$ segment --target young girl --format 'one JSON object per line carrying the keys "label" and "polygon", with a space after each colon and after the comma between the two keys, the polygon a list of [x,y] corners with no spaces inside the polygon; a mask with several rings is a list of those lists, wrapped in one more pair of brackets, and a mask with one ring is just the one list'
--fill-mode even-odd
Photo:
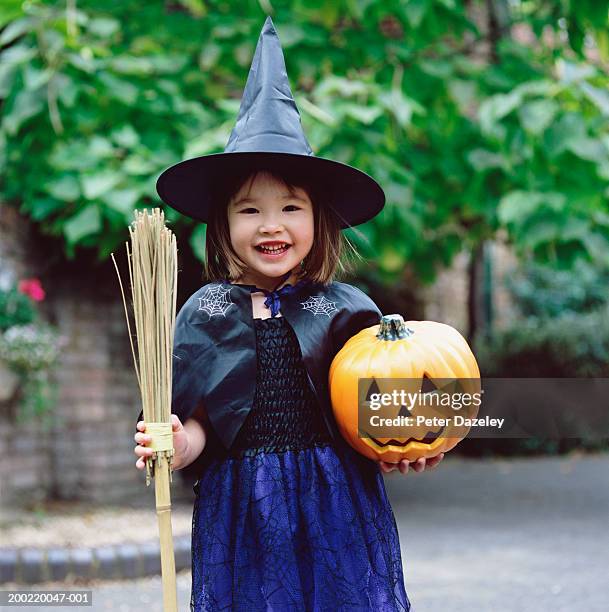
{"label": "young girl", "polygon": [[[177,316],[174,340],[172,406],[174,469],[186,467],[202,454],[204,466],[194,487],[191,611],[303,612],[366,611],[382,612],[411,610],[404,584],[398,532],[381,474],[398,468],[360,456],[342,439],[332,414],[327,383],[330,362],[347,340],[364,328],[379,323],[381,312],[358,288],[332,280],[341,258],[342,229],[372,218],[382,207],[385,198],[373,179],[347,166],[312,156],[302,133],[289,88],[272,21],[268,18],[257,48],[237,124],[224,154],[180,163],[161,176],[157,188],[162,198],[179,211],[206,222],[206,275],[208,282],[187,300]],[[138,469],[144,469],[144,458],[151,455],[145,421],[138,421],[135,437]],[[436,465],[444,455],[427,460],[427,468]],[[280,82],[261,84],[255,79],[272,80],[276,73]],[[426,468],[424,458],[413,467],[417,472]],[[398,467],[403,474],[409,470],[405,460]]]}
{"label": "young girl", "polygon": [[[229,263],[236,255],[243,264],[241,276],[225,285],[248,290],[257,343],[257,367],[254,404],[229,451],[223,448],[201,405],[198,415],[183,423],[173,414],[175,455],[174,470],[187,466],[203,452],[207,454],[206,468],[195,485],[196,499],[193,518],[191,610],[266,610],[295,611],[368,610],[372,611],[409,610],[410,606],[404,587],[397,527],[377,464],[354,452],[340,437],[332,438],[307,378],[295,333],[279,309],[272,317],[263,291],[296,286],[300,290],[280,296],[281,307],[294,302],[302,303],[319,291],[306,278],[330,273],[341,241],[317,241],[319,267],[310,270],[316,228],[332,225],[327,211],[314,204],[307,191],[267,172],[259,172],[244,181],[219,217],[226,220],[228,232],[208,230],[209,250],[230,240],[230,250],[215,253]],[[143,421],[139,421],[136,439],[137,468],[144,469],[143,457],[151,455]],[[441,456],[427,462],[428,467],[440,462]],[[381,462],[382,471],[397,469]],[[409,464],[403,460],[400,468],[405,474]],[[355,292],[355,288],[345,285],[342,291]],[[425,469],[424,458],[414,469]],[[207,262],[216,259],[209,251]],[[205,286],[194,295],[205,294]]]}

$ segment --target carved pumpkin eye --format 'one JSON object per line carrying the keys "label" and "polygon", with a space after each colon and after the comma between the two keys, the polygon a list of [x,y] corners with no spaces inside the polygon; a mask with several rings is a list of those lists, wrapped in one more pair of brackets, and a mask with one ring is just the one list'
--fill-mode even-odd
{"label": "carved pumpkin eye", "polygon": [[423,394],[437,392],[437,387],[430,378],[426,371],[423,375],[423,379],[421,389],[421,393]]}
{"label": "carved pumpkin eye", "polygon": [[[370,385],[364,396],[367,400],[374,394],[382,393],[387,384],[398,379],[408,379],[423,398],[449,392],[464,379],[469,381],[469,392],[480,392],[480,372],[474,356],[468,344],[458,331],[447,325],[429,321],[404,321],[402,317],[396,314],[383,316],[379,324],[363,330],[348,341],[335,357],[330,367],[329,383],[332,406],[337,423],[344,438],[354,449],[370,459],[396,463],[403,459],[414,461],[421,457],[431,457],[452,449],[467,433],[467,427],[407,427],[408,437],[374,437],[371,432],[359,430],[359,379],[370,380]],[[391,408],[395,412],[390,416],[411,416],[421,412],[421,406],[398,405]],[[477,409],[468,415],[476,417]],[[369,434],[365,438],[357,434]]]}

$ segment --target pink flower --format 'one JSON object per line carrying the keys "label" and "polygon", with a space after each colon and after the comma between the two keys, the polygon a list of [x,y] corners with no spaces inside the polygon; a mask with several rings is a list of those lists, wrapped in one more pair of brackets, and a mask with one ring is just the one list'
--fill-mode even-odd
{"label": "pink flower", "polygon": [[23,294],[28,295],[33,300],[38,302],[44,300],[45,296],[45,292],[42,287],[39,280],[35,278],[30,279],[25,279],[19,282],[18,287],[19,292]]}

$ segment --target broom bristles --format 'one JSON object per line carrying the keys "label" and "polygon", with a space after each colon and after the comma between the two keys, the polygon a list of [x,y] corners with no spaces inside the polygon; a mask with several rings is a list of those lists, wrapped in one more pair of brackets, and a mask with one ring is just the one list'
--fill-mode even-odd
{"label": "broom bristles", "polygon": [[135,219],[129,228],[131,243],[131,253],[127,242],[127,257],[132,296],[132,305],[137,343],[137,358],[134,350],[126,300],[121,278],[116,262],[112,256],[120,284],[135,370],[142,400],[144,420],[148,422],[169,422],[171,410],[172,355],[177,295],[177,245],[175,236],[165,225],[164,213],[157,207],[151,211],[135,211]]}

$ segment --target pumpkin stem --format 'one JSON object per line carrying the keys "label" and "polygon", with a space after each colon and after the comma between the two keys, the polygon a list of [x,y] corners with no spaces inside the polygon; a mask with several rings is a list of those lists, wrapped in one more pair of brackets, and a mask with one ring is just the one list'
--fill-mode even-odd
{"label": "pumpkin stem", "polygon": [[381,340],[392,341],[401,339],[412,336],[415,332],[413,330],[407,327],[402,316],[398,314],[393,314],[381,316],[380,327],[376,337]]}

